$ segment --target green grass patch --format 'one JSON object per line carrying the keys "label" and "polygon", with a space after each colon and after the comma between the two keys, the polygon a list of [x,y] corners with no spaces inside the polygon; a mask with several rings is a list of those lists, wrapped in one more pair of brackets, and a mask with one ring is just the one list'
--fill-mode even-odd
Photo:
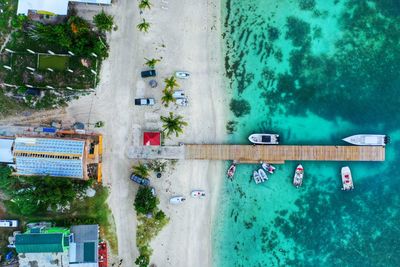
{"label": "green grass patch", "polygon": [[50,68],[54,70],[60,70],[58,71],[66,70],[68,66],[69,58],[68,56],[47,55],[40,55],[39,58],[39,64],[38,68],[41,70],[45,70],[48,68]]}
{"label": "green grass patch", "polygon": [[14,114],[22,110],[27,107],[24,104],[17,102],[5,96],[3,90],[0,90],[0,118],[3,117]]}

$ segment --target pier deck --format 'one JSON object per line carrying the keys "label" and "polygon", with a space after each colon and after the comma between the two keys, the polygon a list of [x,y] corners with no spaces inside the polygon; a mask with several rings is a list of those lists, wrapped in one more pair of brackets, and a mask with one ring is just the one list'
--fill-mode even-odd
{"label": "pier deck", "polygon": [[308,146],[286,145],[229,145],[207,144],[195,145],[194,143],[182,146],[153,148],[149,147],[131,148],[128,153],[130,158],[141,158],[154,159],[158,158],[171,159],[204,160],[234,160],[245,163],[257,163],[261,161],[278,164],[287,161],[385,161],[385,147],[377,146]]}

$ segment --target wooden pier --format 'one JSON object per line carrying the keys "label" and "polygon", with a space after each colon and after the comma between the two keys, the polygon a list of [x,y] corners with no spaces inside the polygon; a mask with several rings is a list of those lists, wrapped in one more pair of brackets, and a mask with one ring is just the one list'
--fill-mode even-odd
{"label": "wooden pier", "polygon": [[128,153],[130,158],[165,159],[208,160],[234,160],[244,163],[257,163],[261,161],[278,164],[282,164],[286,161],[385,161],[385,147],[377,146],[308,146],[286,145],[229,145],[207,144],[196,145],[195,143],[186,145],[173,147],[141,147],[131,148]]}

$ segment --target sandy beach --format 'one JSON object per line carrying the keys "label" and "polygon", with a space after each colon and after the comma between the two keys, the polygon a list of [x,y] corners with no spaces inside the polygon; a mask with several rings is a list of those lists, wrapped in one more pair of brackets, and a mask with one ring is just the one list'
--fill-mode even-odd
{"label": "sandy beach", "polygon": [[[166,144],[175,145],[179,142],[188,143],[219,143],[224,141],[228,99],[223,82],[223,69],[221,57],[220,6],[219,1],[160,1],[154,2],[151,9],[139,14],[137,2],[128,0],[119,0],[105,11],[114,15],[118,30],[109,34],[110,56],[103,64],[99,85],[95,94],[84,97],[70,104],[67,112],[76,120],[92,123],[101,120],[105,122],[105,126],[102,130],[105,142],[103,164],[104,185],[110,187],[111,191],[108,201],[114,217],[119,249],[115,261],[123,260],[123,266],[131,266],[138,254],[135,242],[136,219],[133,204],[137,186],[129,180],[130,168],[135,162],[127,158],[126,152],[129,146],[141,144],[141,131],[146,130],[156,130],[161,129],[160,115],[167,115],[170,111],[182,115],[189,124],[184,130],[184,134],[178,138],[167,139]],[[222,182],[221,175],[224,162],[192,161],[179,161],[174,168],[169,170],[161,179],[152,178],[151,183],[156,188],[161,207],[170,218],[170,224],[152,241],[153,254],[150,262],[160,266],[211,266],[211,230],[220,186]],[[178,107],[173,104],[168,108],[163,107],[160,101],[164,78],[171,76],[176,70],[186,70],[192,73],[190,80],[178,80],[179,84],[189,98],[189,107]],[[140,79],[140,71],[145,69],[145,58],[163,58],[156,68],[159,86],[152,90],[146,80]],[[135,107],[132,100],[136,97],[155,97],[156,105],[152,107]],[[187,202],[179,206],[172,206],[168,203],[169,197],[180,194],[187,197]],[[141,33],[135,27],[143,17],[152,24],[148,33]],[[201,189],[207,191],[207,198],[201,200],[189,198],[192,189]]]}

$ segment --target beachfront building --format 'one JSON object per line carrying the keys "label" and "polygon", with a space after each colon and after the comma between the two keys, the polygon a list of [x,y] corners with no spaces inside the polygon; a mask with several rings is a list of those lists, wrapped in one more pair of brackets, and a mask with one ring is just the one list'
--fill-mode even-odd
{"label": "beachfront building", "polygon": [[27,232],[20,234],[16,234],[14,243],[19,259],[19,266],[26,267],[36,266],[47,267],[59,266],[68,267],[98,267],[99,235],[99,225],[78,225],[74,226],[70,229],[54,227],[53,228],[41,227],[36,227],[30,228]]}
{"label": "beachfront building", "polygon": [[161,133],[159,132],[144,132],[143,135],[143,145],[146,146],[160,146],[161,144]]}
{"label": "beachfront building", "polygon": [[56,15],[66,16],[68,12],[68,6],[70,2],[75,2],[80,3],[91,4],[110,5],[112,0],[19,0],[18,3],[17,14],[23,14],[27,16],[31,14]]}
{"label": "beachfront building", "polygon": [[19,266],[23,267],[38,266],[49,267],[56,266],[60,266],[60,263],[68,263],[68,249],[73,237],[68,229],[64,228],[56,228],[34,227],[24,233],[16,234],[14,244],[18,254]]}
{"label": "beachfront building", "polygon": [[72,226],[70,230],[74,237],[73,242],[70,243],[69,259],[69,263],[70,267],[98,267],[99,265],[98,261],[99,255],[99,225],[78,225],[76,226]]}
{"label": "beachfront building", "polygon": [[101,135],[90,134],[92,135],[75,134],[71,133],[67,136],[63,133],[62,135],[47,137],[38,135],[26,136],[19,136],[12,138],[0,137],[0,163],[5,163],[12,167],[15,175],[28,176],[43,176],[64,177],[87,180],[91,177],[101,181],[101,169],[102,139]]}
{"label": "beachfront building", "polygon": [[15,139],[13,153],[15,159],[15,163],[14,167],[16,175],[32,176],[33,175],[47,176],[64,177],[83,179],[87,178],[85,157],[86,159],[87,149],[86,140],[76,139],[48,138],[30,137],[17,137]]}

